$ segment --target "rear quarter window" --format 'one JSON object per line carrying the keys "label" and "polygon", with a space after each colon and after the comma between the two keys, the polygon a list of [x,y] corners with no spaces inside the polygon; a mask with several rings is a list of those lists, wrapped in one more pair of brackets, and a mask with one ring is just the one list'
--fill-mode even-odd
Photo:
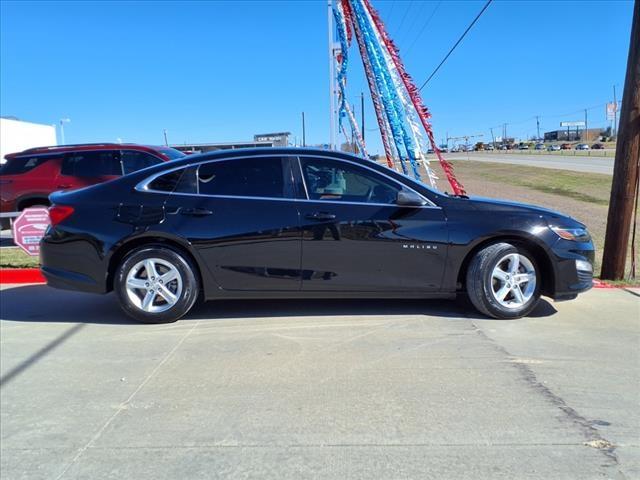
{"label": "rear quarter window", "polygon": [[197,189],[196,167],[189,167],[182,169],[173,171],[159,176],[149,183],[147,187],[148,190],[159,192],[176,193],[196,193]]}

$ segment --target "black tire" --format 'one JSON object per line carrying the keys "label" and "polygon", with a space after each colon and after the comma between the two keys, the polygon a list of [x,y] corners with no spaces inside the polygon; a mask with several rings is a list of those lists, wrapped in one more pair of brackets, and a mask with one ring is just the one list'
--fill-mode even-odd
{"label": "black tire", "polygon": [[[471,302],[478,311],[488,316],[498,319],[514,319],[528,315],[536,306],[540,298],[541,273],[534,257],[526,250],[507,243],[497,243],[488,246],[477,252],[469,264],[466,277],[466,287],[468,296]],[[535,289],[530,299],[520,307],[510,308],[503,306],[495,297],[493,293],[492,274],[494,269],[505,255],[517,253],[530,261],[534,268],[536,277]]]}
{"label": "black tire", "polygon": [[[162,245],[149,245],[131,251],[122,261],[115,272],[114,287],[120,306],[127,315],[140,322],[154,324],[174,322],[189,312],[197,300],[199,293],[199,277],[194,266],[188,257],[176,250]],[[126,282],[129,272],[140,262],[151,258],[160,259],[172,265],[180,273],[182,284],[182,289],[175,304],[165,311],[159,312],[148,312],[135,305],[128,295]]]}

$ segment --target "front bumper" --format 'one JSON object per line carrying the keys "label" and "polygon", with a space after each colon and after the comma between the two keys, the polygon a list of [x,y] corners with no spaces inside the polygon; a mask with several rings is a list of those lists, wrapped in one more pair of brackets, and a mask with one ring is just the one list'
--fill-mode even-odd
{"label": "front bumper", "polygon": [[[595,250],[592,242],[576,242],[559,239],[553,249],[553,253],[555,257],[555,286],[553,296],[554,300],[566,300],[575,298],[578,294],[587,291],[593,287],[593,266],[595,255]],[[592,267],[589,270],[584,267],[585,262]]]}

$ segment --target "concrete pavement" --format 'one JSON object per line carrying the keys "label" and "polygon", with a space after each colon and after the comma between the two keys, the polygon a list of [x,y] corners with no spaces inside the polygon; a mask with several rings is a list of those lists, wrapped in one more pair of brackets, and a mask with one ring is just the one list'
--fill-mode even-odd
{"label": "concrete pavement", "polygon": [[463,303],[427,301],[265,301],[208,303],[174,325],[138,325],[121,316],[114,298],[51,290],[44,286],[14,286],[0,290],[1,378],[1,475],[3,479],[147,478],[152,479],[198,478],[349,479],[407,478],[496,479],[640,479],[640,298],[622,290],[595,290],[567,303],[543,302],[530,318],[512,321],[485,320]]}
{"label": "concrete pavement", "polygon": [[566,170],[591,173],[597,173],[611,175],[613,174],[614,157],[604,157],[572,155],[557,155],[542,153],[537,154],[493,152],[488,151],[486,152],[469,152],[469,154],[462,152],[445,154],[446,160],[471,160],[485,162],[503,163]]}

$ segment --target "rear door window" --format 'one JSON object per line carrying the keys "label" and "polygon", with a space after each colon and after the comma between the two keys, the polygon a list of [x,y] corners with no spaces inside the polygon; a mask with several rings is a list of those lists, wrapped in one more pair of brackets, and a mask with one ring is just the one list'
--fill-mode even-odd
{"label": "rear door window", "polygon": [[58,158],[60,157],[46,156],[28,156],[24,157],[16,157],[9,160],[4,165],[0,166],[0,175],[17,175],[26,173],[54,158]]}
{"label": "rear door window", "polygon": [[283,159],[279,157],[252,157],[247,158],[216,161],[202,164],[199,168],[197,178],[198,194],[207,195],[250,197],[283,198],[285,187],[283,163]]}
{"label": "rear door window", "polygon": [[118,176],[122,175],[122,167],[120,161],[120,153],[117,151],[92,151],[88,152],[75,152],[67,154],[63,162],[61,173],[63,175],[79,177],[89,177]]}
{"label": "rear door window", "polygon": [[162,160],[146,152],[130,150],[123,150],[121,153],[121,159],[123,171],[125,175],[160,163],[162,162]]}

